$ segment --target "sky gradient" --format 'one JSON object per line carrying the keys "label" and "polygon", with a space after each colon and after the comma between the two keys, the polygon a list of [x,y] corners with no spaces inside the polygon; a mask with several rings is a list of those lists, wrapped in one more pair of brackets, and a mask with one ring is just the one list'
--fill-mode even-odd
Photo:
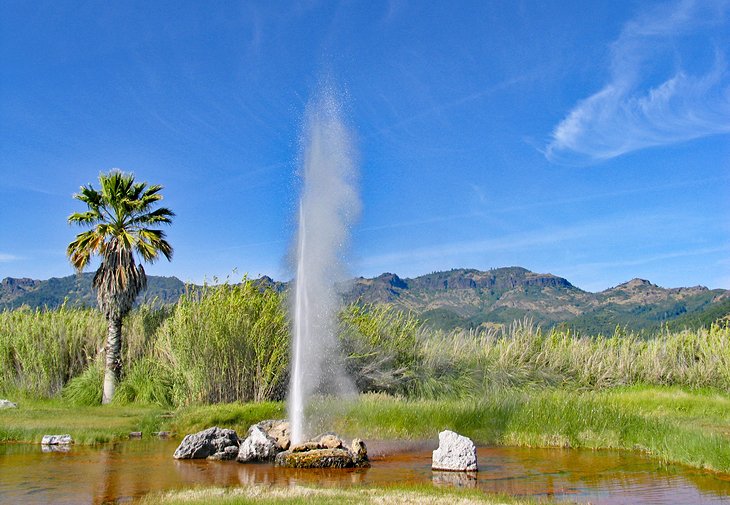
{"label": "sky gradient", "polygon": [[71,196],[82,184],[97,183],[98,173],[116,167],[164,187],[165,204],[178,214],[168,232],[176,256],[145,268],[150,275],[174,275],[187,281],[266,274],[280,280],[292,277],[288,261],[299,184],[297,174],[303,116],[307,102],[324,79],[335,80],[345,99],[346,115],[357,141],[362,214],[352,233],[349,268],[352,275],[374,276],[387,271],[406,277],[458,267],[485,268],[516,265],[565,277],[580,288],[596,292],[639,276],[665,287],[698,285],[730,289],[730,1],[581,1],[409,2],[405,1],[281,2],[0,2],[0,276],[46,278],[72,274],[64,249],[79,231],[66,224],[68,215],[83,208]]}

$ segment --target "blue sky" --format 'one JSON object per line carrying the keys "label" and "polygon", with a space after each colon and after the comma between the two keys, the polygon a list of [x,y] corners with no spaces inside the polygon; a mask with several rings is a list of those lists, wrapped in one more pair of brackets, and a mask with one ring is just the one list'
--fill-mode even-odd
{"label": "blue sky", "polygon": [[206,278],[266,274],[282,280],[291,276],[286,260],[294,226],[300,134],[305,106],[325,75],[335,79],[346,98],[346,112],[359,148],[362,219],[352,231],[350,273],[370,277],[389,270],[407,277],[457,267],[487,268],[515,265],[563,276],[581,288],[596,292],[638,276],[667,287],[698,285],[730,287],[730,1],[530,1],[418,2],[414,1],[272,2],[33,2],[1,0],[0,19],[0,276],[45,278],[72,274],[64,249],[78,231],[65,224],[67,215],[81,209],[70,195],[114,166],[147,181],[164,185],[165,204],[178,214],[168,236],[176,251],[173,263],[155,262],[146,272],[199,282]]}

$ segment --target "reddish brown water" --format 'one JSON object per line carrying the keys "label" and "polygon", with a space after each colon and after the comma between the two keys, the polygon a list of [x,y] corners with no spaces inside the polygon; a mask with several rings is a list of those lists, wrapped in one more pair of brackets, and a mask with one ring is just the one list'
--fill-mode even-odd
{"label": "reddish brown water", "polygon": [[43,453],[38,445],[0,445],[0,503],[33,503],[92,504],[128,502],[149,492],[193,487],[199,485],[236,486],[261,484],[287,486],[298,484],[325,486],[387,485],[431,482],[435,485],[474,487],[485,491],[606,505],[627,504],[705,504],[730,503],[730,475],[715,475],[680,466],[664,467],[656,462],[636,454],[608,451],[548,450],[519,448],[487,447],[478,449],[480,472],[474,477],[451,473],[431,472],[431,448],[430,444],[403,444],[370,442],[369,446],[373,459],[371,468],[354,470],[302,470],[278,468],[271,466],[208,461],[176,461],[171,457],[178,442],[148,441],[131,441],[101,448],[74,447],[68,452]]}

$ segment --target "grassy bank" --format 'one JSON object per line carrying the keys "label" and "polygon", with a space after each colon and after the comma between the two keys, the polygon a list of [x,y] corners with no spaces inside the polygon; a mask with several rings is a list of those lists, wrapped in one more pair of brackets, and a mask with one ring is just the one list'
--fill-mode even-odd
{"label": "grassy bank", "polygon": [[477,490],[470,490],[425,486],[343,489],[332,488],[326,489],[297,486],[288,487],[247,486],[239,488],[209,488],[150,495],[141,500],[141,505],[151,505],[155,504],[170,505],[183,504],[187,505],[206,504],[226,505],[283,504],[306,504],[315,503],[327,505],[356,504],[400,504],[453,505],[483,504],[490,505],[528,505],[540,503],[535,500],[487,494]]}
{"label": "grassy bank", "polygon": [[[730,474],[730,395],[715,391],[695,391],[674,387],[634,387],[594,392],[559,389],[508,389],[496,390],[479,399],[429,400],[412,400],[378,394],[364,395],[356,402],[346,404],[322,402],[314,408],[322,419],[321,430],[332,429],[343,435],[382,439],[436,438],[438,432],[448,428],[468,436],[482,444],[515,445],[519,446],[638,450],[666,462],[675,462]],[[242,431],[249,425],[255,409],[265,410],[268,417],[278,417],[285,412],[274,404],[258,407],[241,404],[183,409],[171,423],[177,433],[189,433],[217,423]]]}
{"label": "grassy bank", "polygon": [[[379,394],[363,395],[358,401],[346,403],[320,403],[315,407],[322,416],[322,429],[332,429],[343,435],[375,439],[405,439],[436,438],[438,432],[448,428],[469,436],[481,444],[515,445],[519,446],[638,450],[662,461],[679,463],[730,474],[730,396],[716,391],[691,391],[676,387],[631,387],[595,392],[588,391],[507,389],[496,391],[480,399],[428,400],[405,399]],[[19,409],[0,410],[0,441],[37,442],[46,433],[70,433],[77,443],[99,443],[127,438],[130,431],[143,431],[147,437],[154,431],[169,430],[180,436],[216,425],[235,429],[240,434],[244,434],[249,425],[263,419],[285,417],[285,408],[283,402],[239,403],[179,408],[171,413],[158,407],[125,406],[73,407],[59,400],[38,402],[21,402]]]}
{"label": "grassy bank", "polygon": [[77,407],[59,400],[21,400],[17,409],[0,409],[0,442],[15,442],[40,443],[44,434],[71,434],[76,444],[92,445],[128,439],[129,433],[135,431],[142,431],[147,434],[161,430],[161,426],[170,418],[164,417],[167,411],[155,406],[112,406]]}
{"label": "grassy bank", "polygon": [[[516,446],[638,450],[665,462],[673,462],[730,474],[730,395],[714,391],[692,391],[674,387],[632,387],[596,392],[585,391],[504,389],[478,399],[430,400],[411,400],[379,394],[362,395],[357,401],[345,403],[320,402],[314,408],[323,420],[320,428],[333,430],[345,436],[357,436],[367,439],[435,439],[440,430],[451,429],[470,437],[481,444],[512,445]],[[130,431],[141,431],[148,436],[154,431],[169,430],[180,436],[214,426],[233,428],[242,436],[250,425],[263,419],[280,418],[286,416],[283,402],[238,403],[179,408],[170,414],[158,407],[124,406],[74,407],[57,400],[22,402],[18,409],[0,410],[0,441],[39,442],[42,435],[50,433],[70,433],[77,443],[90,444],[126,439]]]}

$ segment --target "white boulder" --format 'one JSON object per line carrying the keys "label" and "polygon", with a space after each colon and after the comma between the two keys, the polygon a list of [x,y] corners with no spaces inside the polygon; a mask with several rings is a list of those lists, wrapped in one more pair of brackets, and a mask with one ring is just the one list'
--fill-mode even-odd
{"label": "white boulder", "polygon": [[17,404],[5,399],[0,399],[0,409],[11,408],[17,408]]}
{"label": "white boulder", "polygon": [[255,425],[250,428],[247,438],[241,443],[236,460],[243,463],[250,462],[260,462],[272,460],[280,450],[275,439],[271,437],[258,425]]}
{"label": "white boulder", "polygon": [[41,445],[47,446],[50,445],[68,445],[73,444],[73,440],[69,434],[65,434],[61,435],[44,435],[42,438]]}
{"label": "white boulder", "polygon": [[432,462],[432,470],[459,471],[478,471],[476,445],[468,438],[460,435],[452,431],[446,430],[439,433],[439,448],[433,451]]}

